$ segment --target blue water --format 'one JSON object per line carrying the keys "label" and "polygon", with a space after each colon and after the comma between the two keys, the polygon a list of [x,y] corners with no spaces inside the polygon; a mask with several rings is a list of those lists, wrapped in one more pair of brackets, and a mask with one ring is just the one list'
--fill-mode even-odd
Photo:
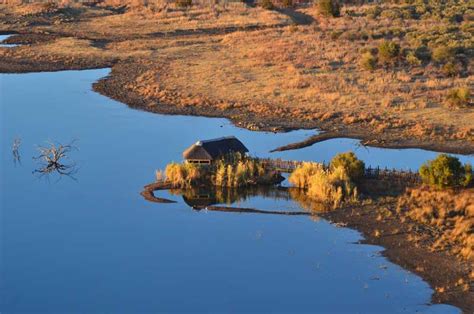
{"label": "blue water", "polygon": [[[0,75],[0,129],[1,165],[0,171],[1,239],[1,313],[33,312],[201,312],[205,311],[228,312],[401,312],[458,313],[458,309],[447,305],[428,305],[432,291],[426,283],[380,256],[381,247],[354,244],[362,238],[356,231],[336,227],[323,220],[312,220],[307,217],[297,217],[193,211],[181,201],[176,204],[156,204],[145,201],[139,194],[143,185],[153,181],[155,169],[162,168],[171,160],[180,161],[182,151],[196,140],[236,134],[252,153],[261,156],[270,156],[268,150],[304,138],[315,131],[298,131],[282,134],[252,132],[236,128],[223,119],[158,115],[134,110],[91,91],[91,83],[107,74],[109,70],[93,70],[13,75]],[[37,154],[37,146],[51,140],[65,143],[77,138],[77,150],[69,155],[79,168],[73,179],[66,177],[39,177],[31,172],[39,165],[31,158]],[[357,149],[358,154],[370,164],[393,167],[415,167],[435,154],[419,150],[397,150]],[[357,140],[332,140],[302,150],[285,152],[274,156],[312,160],[327,160],[335,153],[357,147]],[[272,200],[257,197],[244,203],[250,206],[293,208],[297,205],[288,200]],[[12,161],[11,146],[14,138],[21,138],[21,163]]]}
{"label": "blue water", "polygon": [[0,35],[0,47],[4,47],[8,48],[19,46],[15,44],[2,44],[1,42],[8,38],[12,36],[13,35]]}

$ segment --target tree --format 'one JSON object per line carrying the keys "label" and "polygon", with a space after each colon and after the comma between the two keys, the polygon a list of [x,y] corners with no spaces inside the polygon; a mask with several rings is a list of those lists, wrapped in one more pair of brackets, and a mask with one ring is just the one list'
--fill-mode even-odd
{"label": "tree", "polygon": [[378,52],[379,60],[385,63],[390,63],[394,61],[399,55],[400,51],[400,46],[396,42],[390,41],[384,41],[379,45],[378,50]]}
{"label": "tree", "polygon": [[357,156],[352,152],[342,153],[338,154],[331,160],[330,165],[331,169],[335,169],[340,167],[344,169],[348,175],[351,180],[357,180],[363,177],[365,172],[365,163],[357,158]]}
{"label": "tree", "polygon": [[419,171],[421,177],[424,183],[437,188],[441,189],[453,187],[464,187],[468,185],[472,179],[472,168],[470,164],[462,165],[458,158],[444,154],[440,154],[436,159],[428,161],[422,165]]}

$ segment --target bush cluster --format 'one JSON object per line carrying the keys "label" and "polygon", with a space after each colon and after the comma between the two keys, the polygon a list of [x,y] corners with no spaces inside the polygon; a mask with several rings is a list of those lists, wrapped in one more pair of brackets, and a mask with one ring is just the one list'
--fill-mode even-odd
{"label": "bush cluster", "polygon": [[275,7],[272,1],[270,0],[261,0],[260,2],[260,6],[265,9],[269,10],[273,10]]}
{"label": "bush cluster", "polygon": [[449,188],[466,187],[472,181],[472,168],[470,164],[463,165],[458,158],[445,154],[441,154],[435,159],[429,161],[422,165],[419,171],[421,177],[424,183],[430,186],[440,189]]}
{"label": "bush cluster", "polygon": [[330,168],[334,170],[340,167],[344,169],[351,180],[357,181],[363,177],[365,172],[365,163],[357,158],[354,152],[347,152],[338,154],[331,160],[330,164]]}
{"label": "bush cluster", "polygon": [[319,13],[327,17],[338,17],[340,16],[341,8],[341,4],[337,1],[339,0],[319,0],[318,5]]}
{"label": "bush cluster", "polygon": [[393,41],[389,41],[385,40],[379,45],[378,50],[378,56],[380,61],[384,63],[393,63],[398,57],[400,53],[400,45],[397,43]]}
{"label": "bush cluster", "polygon": [[460,108],[469,106],[471,101],[471,96],[469,88],[465,87],[461,87],[459,88],[455,88],[449,91],[446,98],[446,103],[447,101],[448,106],[456,107]]}
{"label": "bush cluster", "polygon": [[353,182],[359,179],[364,175],[365,167],[364,163],[358,159],[353,152],[349,152],[336,155],[331,161],[329,168],[325,169],[323,165],[319,163],[309,162],[304,163],[292,172],[288,181],[298,188],[305,189],[308,197],[336,208],[343,202],[357,200],[357,189]]}
{"label": "bush cluster", "polygon": [[182,8],[187,8],[192,6],[192,0],[176,0],[176,2],[175,2],[177,7]]}
{"label": "bush cluster", "polygon": [[289,182],[301,189],[305,189],[308,197],[322,203],[332,206],[332,208],[337,208],[343,202],[352,200],[357,198],[357,189],[353,184],[344,168],[340,167],[333,169],[325,169],[322,164],[311,162],[304,163],[292,172],[289,178]]}

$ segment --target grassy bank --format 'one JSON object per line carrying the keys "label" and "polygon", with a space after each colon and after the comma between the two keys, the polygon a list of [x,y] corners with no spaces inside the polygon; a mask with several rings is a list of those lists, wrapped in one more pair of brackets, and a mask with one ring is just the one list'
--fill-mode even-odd
{"label": "grassy bank", "polygon": [[[95,7],[51,8],[45,11],[7,6],[0,6],[1,30],[38,35],[31,38],[33,44],[12,49],[0,48],[0,70],[9,72],[88,68],[114,65],[112,76],[96,85],[100,92],[138,108],[155,112],[192,114],[228,117],[239,125],[252,129],[322,128],[334,135],[361,138],[369,145],[399,147],[423,147],[442,151],[474,153],[474,130],[470,122],[474,119],[472,104],[472,11],[465,2],[448,1],[444,4],[394,4],[343,6],[340,18],[322,16],[317,6],[310,6],[292,9],[267,10],[238,3],[211,6],[198,4],[183,9],[173,4],[162,6],[129,5],[124,7],[110,3]],[[22,36],[10,38],[11,42],[20,41]]]}

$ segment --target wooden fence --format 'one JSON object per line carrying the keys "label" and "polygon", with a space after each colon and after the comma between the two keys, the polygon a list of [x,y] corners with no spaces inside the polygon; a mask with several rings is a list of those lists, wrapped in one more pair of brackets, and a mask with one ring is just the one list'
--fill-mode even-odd
{"label": "wooden fence", "polygon": [[[397,169],[379,168],[380,167],[374,168],[369,167],[365,169],[365,177],[371,179],[382,179],[393,180],[406,183],[415,183],[413,184],[421,183],[421,178],[417,172],[398,170]],[[286,173],[290,173],[296,169],[296,168],[304,163],[304,161],[299,161],[276,159],[259,159],[265,166],[278,171]],[[323,167],[327,169],[329,166],[323,163]]]}

